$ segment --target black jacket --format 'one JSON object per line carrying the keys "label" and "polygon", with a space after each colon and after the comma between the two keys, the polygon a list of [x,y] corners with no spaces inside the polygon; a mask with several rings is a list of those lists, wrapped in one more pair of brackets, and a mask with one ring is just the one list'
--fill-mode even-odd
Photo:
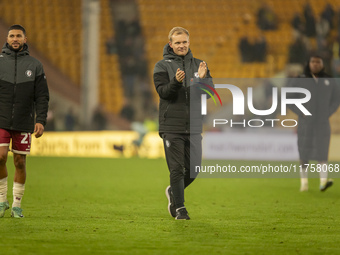
{"label": "black jacket", "polygon": [[298,78],[292,80],[292,86],[304,88],[310,91],[311,95],[311,99],[302,105],[313,115],[309,116],[305,116],[295,105],[289,105],[290,109],[298,115],[298,147],[300,159],[307,160],[327,161],[328,157],[330,138],[331,133],[329,119],[332,114],[336,112],[340,102],[339,88],[334,79],[322,71],[317,75],[317,81],[313,78],[308,68],[306,68],[305,73]]}
{"label": "black jacket", "polygon": [[[175,54],[169,44],[166,44],[163,51],[163,60],[160,61],[155,65],[153,77],[155,86],[160,98],[159,109],[159,133],[180,133],[184,134],[197,133],[202,133],[202,119],[200,103],[200,95],[203,91],[197,91],[194,96],[192,85],[194,81],[201,80],[197,78],[199,65],[203,61],[193,57],[190,48],[186,56],[182,57]],[[182,84],[176,80],[175,75],[178,68],[185,71],[185,79]],[[203,80],[212,85],[210,73],[208,69],[206,78]]]}
{"label": "black jacket", "polygon": [[49,97],[49,93],[45,76],[42,64],[36,59],[30,56],[29,55],[28,47],[25,43],[23,50],[19,52],[16,52],[9,49],[7,44],[5,44],[0,55],[0,128],[3,129],[13,130],[32,133],[34,130],[34,123],[36,122],[45,125],[47,116]]}

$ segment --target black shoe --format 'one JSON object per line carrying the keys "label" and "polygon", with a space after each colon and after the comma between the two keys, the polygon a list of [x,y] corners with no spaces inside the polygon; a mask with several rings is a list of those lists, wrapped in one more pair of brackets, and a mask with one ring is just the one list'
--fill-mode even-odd
{"label": "black shoe", "polygon": [[176,217],[176,209],[174,203],[173,195],[172,193],[171,186],[168,186],[165,191],[166,196],[168,200],[168,209],[169,213],[172,217]]}
{"label": "black shoe", "polygon": [[324,186],[320,186],[320,191],[323,191],[321,192],[325,191],[325,190],[333,185],[333,180],[328,180],[326,184]]}
{"label": "black shoe", "polygon": [[179,220],[190,220],[190,216],[189,218],[188,213],[185,207],[181,207],[181,208],[176,209],[176,218],[174,219]]}

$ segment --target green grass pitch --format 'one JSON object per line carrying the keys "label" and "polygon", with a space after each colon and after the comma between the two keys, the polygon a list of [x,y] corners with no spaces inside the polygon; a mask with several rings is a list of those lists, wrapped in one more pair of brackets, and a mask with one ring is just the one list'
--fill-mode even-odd
{"label": "green grass pitch", "polygon": [[[198,179],[186,191],[186,205],[192,219],[188,221],[176,221],[167,213],[167,203],[164,191],[168,183],[168,172],[164,158],[152,160],[134,158],[127,159],[56,158],[38,157],[29,157],[26,189],[22,205],[25,218],[21,219],[10,218],[10,211],[6,211],[5,217],[0,219],[0,254],[61,254],[65,255],[70,254],[340,254],[340,234],[339,203],[340,181],[335,180],[335,185],[324,193],[319,192],[317,179],[310,179],[310,191],[306,193],[299,193],[299,179]],[[8,164],[9,172],[9,199],[12,203],[13,160],[10,156]]]}

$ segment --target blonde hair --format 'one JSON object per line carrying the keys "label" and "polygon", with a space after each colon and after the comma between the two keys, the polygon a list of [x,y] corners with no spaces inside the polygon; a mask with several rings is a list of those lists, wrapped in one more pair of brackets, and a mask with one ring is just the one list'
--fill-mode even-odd
{"label": "blonde hair", "polygon": [[179,34],[183,34],[183,33],[187,34],[188,38],[189,37],[189,33],[188,30],[184,29],[186,28],[178,27],[174,27],[174,29],[173,27],[169,33],[169,36],[168,37],[171,43],[172,41],[172,37],[175,33],[175,35]]}

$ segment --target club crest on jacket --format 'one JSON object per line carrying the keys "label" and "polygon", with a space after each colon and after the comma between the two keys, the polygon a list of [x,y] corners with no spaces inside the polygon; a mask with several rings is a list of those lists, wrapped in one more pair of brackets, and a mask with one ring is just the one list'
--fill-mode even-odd
{"label": "club crest on jacket", "polygon": [[27,77],[31,77],[33,73],[31,70],[27,70],[25,73],[25,74]]}

